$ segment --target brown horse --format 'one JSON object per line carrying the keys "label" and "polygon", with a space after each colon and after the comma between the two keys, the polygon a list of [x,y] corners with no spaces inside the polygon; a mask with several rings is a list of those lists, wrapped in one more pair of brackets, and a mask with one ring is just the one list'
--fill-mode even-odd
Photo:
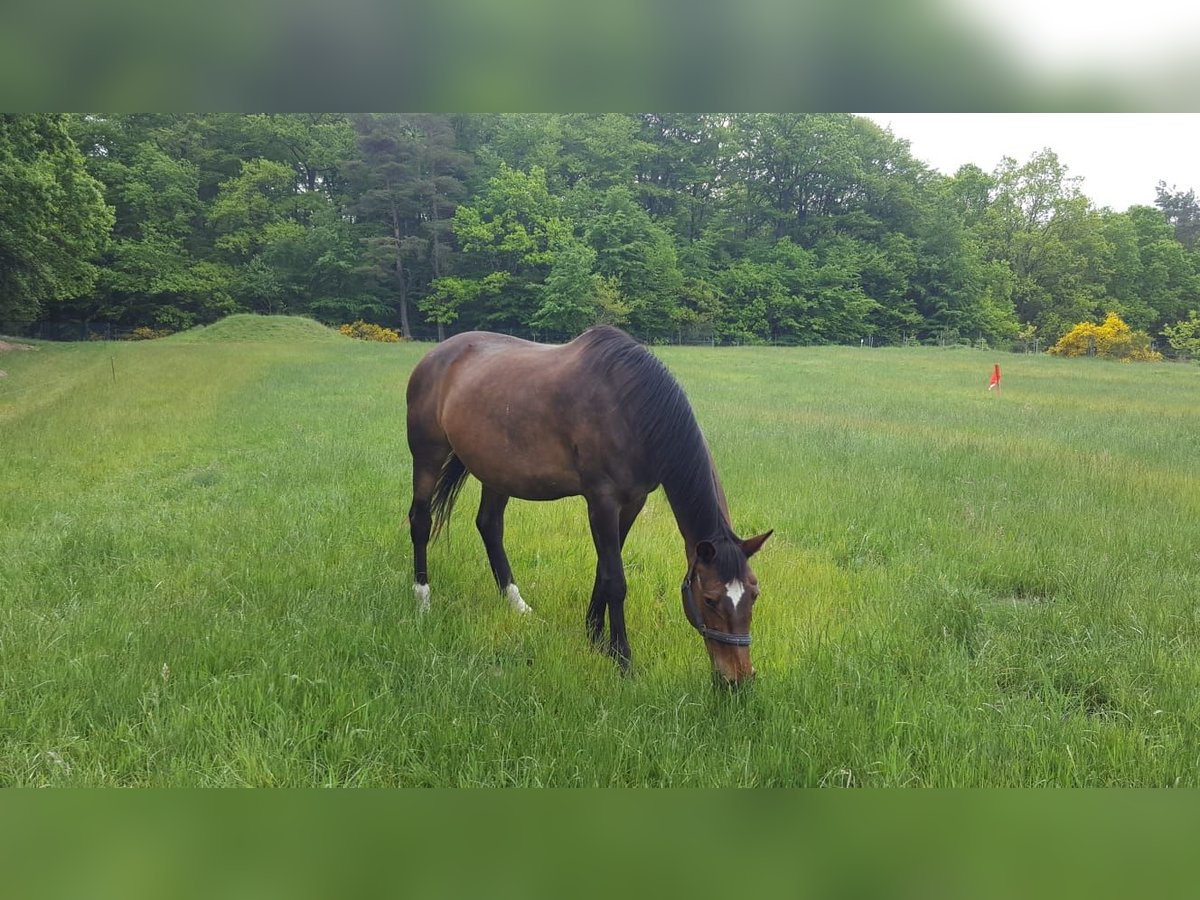
{"label": "brown horse", "polygon": [[716,671],[733,685],[752,677],[749,628],[759,585],[747,562],[772,532],[743,540],[735,536],[711,455],[684,392],[660,361],[619,329],[601,325],[562,346],[549,346],[484,331],[452,336],[426,355],[412,372],[407,391],[408,440],[413,459],[413,500],[409,513],[414,550],[415,592],[422,609],[429,608],[427,543],[445,523],[468,473],[483,484],[477,522],[497,584],[517,612],[529,611],[517,587],[503,546],[504,512],[509,499],[550,500],[577,495],[585,496],[598,565],[585,623],[592,641],[600,644],[606,610],[610,629],[608,649],[625,669],[631,660],[624,615],[626,585],[621,554],[628,533],[650,492],[662,484],[684,540],[687,568],[681,591],[685,615],[703,637]]}

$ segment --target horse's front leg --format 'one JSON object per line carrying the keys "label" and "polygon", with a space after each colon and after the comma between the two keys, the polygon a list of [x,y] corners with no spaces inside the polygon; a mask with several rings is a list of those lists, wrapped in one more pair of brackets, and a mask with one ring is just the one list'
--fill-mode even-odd
{"label": "horse's front leg", "polygon": [[642,494],[621,507],[619,518],[619,544],[622,549],[632,526],[645,504],[648,495]]}
{"label": "horse's front leg", "polygon": [[620,506],[611,497],[588,497],[589,522],[597,556],[596,576],[587,618],[589,633],[594,642],[599,643],[605,609],[608,614],[610,634],[608,650],[616,659],[623,670],[627,670],[630,662],[630,650],[625,628],[624,607],[626,584],[621,556]]}

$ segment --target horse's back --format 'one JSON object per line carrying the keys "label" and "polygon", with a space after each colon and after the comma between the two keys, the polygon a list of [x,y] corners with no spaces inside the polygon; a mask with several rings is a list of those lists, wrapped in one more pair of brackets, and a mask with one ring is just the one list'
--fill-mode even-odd
{"label": "horse's back", "polygon": [[409,379],[408,398],[410,408],[430,395],[435,395],[440,408],[447,395],[463,387],[491,385],[502,390],[521,386],[514,383],[513,372],[519,369],[524,377],[535,376],[551,362],[555,351],[564,349],[556,346],[540,344],[512,336],[482,331],[471,331],[452,336],[441,343],[420,360]]}
{"label": "horse's back", "polygon": [[581,467],[592,465],[586,459],[588,447],[596,447],[597,456],[608,453],[589,436],[596,427],[598,410],[612,410],[604,380],[595,378],[586,364],[588,341],[580,338],[566,345],[546,345],[488,332],[466,332],[446,340],[423,358],[411,376],[408,389],[410,443],[442,441],[481,481],[508,495],[544,500],[581,492]]}

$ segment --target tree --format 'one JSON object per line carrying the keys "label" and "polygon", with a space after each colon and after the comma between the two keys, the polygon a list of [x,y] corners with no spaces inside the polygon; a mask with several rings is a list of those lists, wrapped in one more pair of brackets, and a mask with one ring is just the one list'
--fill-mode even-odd
{"label": "tree", "polygon": [[272,283],[277,286],[283,309],[311,314],[328,323],[345,322],[366,318],[377,320],[389,317],[389,308],[376,293],[371,292],[361,270],[361,247],[353,224],[331,205],[325,205],[311,212],[304,225],[288,220],[266,227],[263,236],[263,247],[256,261],[271,273]]}
{"label": "tree", "polygon": [[1174,230],[1176,239],[1188,250],[1194,250],[1200,234],[1200,202],[1197,202],[1194,190],[1180,191],[1173,186],[1168,190],[1166,183],[1160,180],[1156,186],[1156,197],[1155,204],[1163,213]]}
{"label": "tree", "polygon": [[855,134],[851,116],[823,114],[751,114],[732,117],[737,148],[735,170],[741,200],[738,211],[748,234],[761,234],[774,240],[786,236],[808,248],[833,228],[833,218],[849,210],[852,202],[860,196],[864,175],[864,158],[855,151]]}
{"label": "tree", "polygon": [[[575,243],[574,226],[563,214],[561,202],[549,192],[544,170],[536,168],[527,173],[502,165],[473,203],[458,206],[453,221],[454,233],[462,251],[461,276],[482,282],[490,276],[501,287],[491,295],[487,308],[478,310],[476,321],[485,326],[518,328],[529,325],[542,303],[541,287],[554,264],[557,252]],[[505,276],[501,281],[494,277],[501,273]]]}
{"label": "tree", "polygon": [[966,337],[1000,342],[1013,338],[1019,329],[1013,299],[1014,276],[1003,252],[998,252],[994,234],[987,229],[996,222],[990,216],[992,191],[996,188],[997,180],[971,164],[961,167],[953,177],[931,179],[928,193],[918,198],[921,212],[914,234],[915,269],[909,279],[917,321],[906,323],[905,332],[947,333],[954,332]]}
{"label": "tree", "polygon": [[490,274],[479,280],[450,276],[438,278],[431,285],[431,290],[420,302],[419,306],[426,319],[438,325],[439,341],[442,337],[444,327],[457,321],[463,307],[483,297],[495,295],[504,288],[509,276],[504,271]]}
{"label": "tree", "polygon": [[573,337],[595,322],[597,317],[595,279],[592,269],[597,255],[590,247],[577,240],[570,240],[556,250],[552,266],[540,290],[538,307],[529,323],[535,328]]}
{"label": "tree", "polygon": [[419,165],[419,134],[408,117],[397,115],[361,115],[355,117],[354,124],[358,139],[358,158],[347,163],[355,197],[353,207],[357,220],[371,228],[370,237],[366,238],[366,263],[382,280],[388,272],[394,281],[401,332],[406,339],[412,336],[409,314],[409,297],[413,282],[413,268],[426,249],[426,242],[418,235],[421,216],[421,198],[414,188]]}
{"label": "tree", "polygon": [[690,249],[701,237],[720,208],[719,186],[726,179],[732,158],[730,151],[732,146],[730,125],[728,116],[701,114],[671,114],[653,113],[641,116],[641,149],[639,169],[636,176],[636,190],[640,200],[655,221],[674,234],[680,247]]}
{"label": "tree", "polygon": [[197,117],[146,115],[91,115],[72,119],[74,139],[85,149],[88,170],[104,184],[107,201],[116,209],[113,238],[101,261],[101,275],[91,295],[69,304],[68,311],[79,318],[179,329],[238,310],[230,291],[235,271],[215,254],[201,196],[206,179],[216,191],[217,172],[205,172],[192,156],[221,161],[221,172],[229,171],[230,154],[211,150],[199,153],[201,124]]}
{"label": "tree", "polygon": [[351,206],[357,221],[366,228],[366,268],[378,278],[389,280],[394,287],[402,334],[411,338],[409,303],[411,296],[444,274],[444,236],[458,202],[464,194],[463,177],[469,166],[466,157],[454,148],[455,130],[448,116],[422,115],[360,115],[353,118],[358,141],[358,156],[345,165],[353,198]]}
{"label": "tree", "polygon": [[1079,189],[1079,179],[1071,176],[1053,151],[1047,149],[1035,154],[1024,165],[1006,157],[993,173],[992,201],[973,227],[985,262],[1001,262],[1010,272],[1011,297],[1019,321],[1035,323],[1051,339],[1064,333],[1073,323],[1092,316],[1104,305],[1104,284],[1096,263],[1106,251],[1100,218]]}
{"label": "tree", "polygon": [[84,159],[71,138],[66,116],[50,114],[22,115],[3,113],[0,117],[0,321],[20,325],[34,321],[48,304],[83,295],[93,287],[98,273],[93,261],[107,242],[114,214],[104,201],[102,187],[86,170]]}
{"label": "tree", "polygon": [[223,139],[237,144],[243,157],[237,173],[219,184],[216,197],[208,204],[207,219],[215,236],[215,246],[234,267],[233,290],[241,307],[269,312],[311,313],[329,322],[388,315],[386,307],[368,291],[358,262],[361,251],[353,223],[342,213],[347,203],[344,161],[355,152],[355,134],[347,117],[334,114],[263,114],[219,119]]}
{"label": "tree", "polygon": [[626,188],[614,186],[601,194],[592,196],[593,207],[583,211],[588,224],[584,230],[584,239],[593,250],[595,271],[615,284],[628,309],[629,320],[641,335],[662,337],[674,330],[683,277],[677,264],[675,246],[668,232],[654,222]]}
{"label": "tree", "polygon": [[872,321],[880,311],[880,303],[865,293],[862,284],[862,275],[867,249],[861,242],[841,236],[824,242],[818,249],[820,264],[815,273],[814,295],[809,326],[820,343],[855,342],[875,331]]}
{"label": "tree", "polygon": [[289,219],[295,212],[298,198],[294,190],[292,167],[264,158],[254,158],[244,162],[238,175],[221,184],[218,195],[208,208],[207,219],[218,235],[216,246],[233,257],[248,261],[257,256],[266,242],[265,231],[269,226]]}
{"label": "tree", "polygon": [[1193,358],[1200,359],[1200,317],[1196,310],[1190,310],[1187,320],[1181,320],[1174,325],[1165,327],[1163,333],[1172,348]]}
{"label": "tree", "polygon": [[1188,253],[1176,239],[1173,229],[1160,210],[1144,206],[1134,206],[1124,213],[1107,212],[1103,216],[1103,227],[1107,246],[1098,259],[1110,305],[1135,328],[1156,330],[1166,323],[1177,319],[1197,300],[1200,287],[1195,269],[1195,256]]}
{"label": "tree", "polygon": [[[344,115],[335,114],[132,114],[7,118],[15,121],[65,124],[114,217],[110,241],[57,254],[65,274],[41,293],[6,287],[5,311],[24,303],[19,318],[37,315],[183,328],[240,309],[309,313],[331,322],[361,319],[396,325],[408,336],[425,322],[442,338],[451,327],[568,333],[597,320],[622,323],[644,340],[689,334],[745,340],[853,342],[869,336],[892,342],[946,333],[1004,342],[1026,325],[1051,344],[1075,325],[1114,310],[1135,331],[1162,332],[1200,302],[1200,207],[1193,194],[1160,185],[1157,207],[1096,211],[1052,150],[1021,163],[1007,158],[990,174],[970,164],[947,178],[913,157],[907,143],[862,117],[838,114],[470,114]],[[35,252],[41,239],[88,217],[86,196],[29,199],[21,190],[63,189],[67,179],[31,175],[28,160],[3,166],[3,178],[27,181],[0,196],[8,237],[0,253]],[[53,202],[66,214],[30,225]],[[1,260],[5,280],[31,269]]]}

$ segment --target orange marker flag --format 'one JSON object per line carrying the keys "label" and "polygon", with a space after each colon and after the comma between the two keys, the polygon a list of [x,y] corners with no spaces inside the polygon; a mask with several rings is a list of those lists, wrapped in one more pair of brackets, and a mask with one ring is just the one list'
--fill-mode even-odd
{"label": "orange marker flag", "polygon": [[989,384],[988,390],[997,389],[998,393],[1000,388],[1001,374],[1000,366],[996,363]]}

